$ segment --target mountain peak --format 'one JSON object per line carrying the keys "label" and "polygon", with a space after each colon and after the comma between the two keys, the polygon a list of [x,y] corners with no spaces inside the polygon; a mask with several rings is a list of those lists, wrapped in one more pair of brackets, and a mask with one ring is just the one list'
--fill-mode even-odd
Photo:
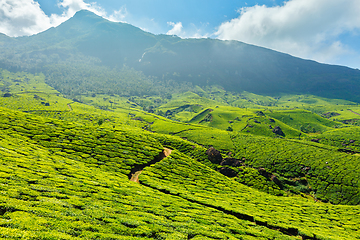
{"label": "mountain peak", "polygon": [[99,16],[93,12],[92,12],[88,10],[81,10],[77,12],[76,12],[74,16],[68,20],[74,19],[72,20],[83,20],[92,22],[97,21],[101,21],[106,20],[103,17]]}
{"label": "mountain peak", "polygon": [[81,10],[77,12],[76,12],[73,17],[72,17],[55,28],[55,31],[57,31],[61,33],[60,35],[67,36],[65,37],[70,37],[75,35],[77,36],[82,34],[86,32],[93,31],[90,29],[92,29],[100,23],[105,22],[110,22],[102,17],[97,15],[93,12],[86,10]]}
{"label": "mountain peak", "polygon": [[84,10],[80,10],[75,13],[73,17],[75,18],[90,17],[95,17],[102,18],[93,12],[88,10],[82,9]]}

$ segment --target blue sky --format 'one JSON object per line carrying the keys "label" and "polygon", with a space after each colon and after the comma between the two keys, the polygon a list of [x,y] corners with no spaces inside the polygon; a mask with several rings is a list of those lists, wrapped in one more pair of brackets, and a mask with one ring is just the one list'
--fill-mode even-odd
{"label": "blue sky", "polygon": [[[167,23],[172,22],[176,23],[181,22],[183,27],[183,32],[189,32],[189,37],[197,31],[202,34],[211,36],[216,30],[221,23],[235,18],[239,15],[238,10],[243,7],[252,6],[257,4],[262,5],[273,6],[281,3],[284,1],[268,0],[257,1],[251,0],[246,1],[238,0],[231,1],[209,0],[188,0],[184,1],[174,0],[98,0],[97,5],[104,9],[109,14],[121,10],[126,14],[123,20],[131,24],[153,33],[157,34],[162,33],[167,33],[172,27]],[[52,14],[61,14],[65,8],[59,8],[57,0],[38,0],[38,2],[45,13],[50,16]],[[95,1],[85,1],[85,3],[91,3]]]}
{"label": "blue sky", "polygon": [[174,34],[184,38],[193,38],[208,37],[229,40],[237,40],[287,53],[302,58],[315,60],[324,63],[343,65],[360,69],[360,7],[359,0],[223,0],[98,0],[0,0],[0,31],[10,36],[18,36],[35,34],[62,23],[71,17],[77,11],[81,9],[87,9],[112,21],[119,21],[129,23],[151,33],[160,34]]}

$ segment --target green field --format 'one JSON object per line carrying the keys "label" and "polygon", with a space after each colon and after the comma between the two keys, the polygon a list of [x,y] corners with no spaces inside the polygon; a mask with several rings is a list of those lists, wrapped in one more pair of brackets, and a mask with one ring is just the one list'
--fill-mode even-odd
{"label": "green field", "polygon": [[[276,97],[261,96],[245,92],[241,94],[228,93],[216,86],[205,88],[195,87],[192,92],[177,93],[172,96],[148,95],[129,97],[116,94],[96,93],[68,96],[49,86],[42,74],[17,73],[1,70],[0,81],[1,94],[0,102],[0,237],[12,239],[335,239],[359,239],[360,211],[359,154],[360,130],[356,122],[358,106],[351,102],[301,95],[287,95]],[[219,150],[216,161],[206,153],[210,146]],[[138,184],[129,180],[134,172],[141,171]],[[167,158],[163,153],[165,148],[173,150]],[[273,132],[274,127],[279,127],[284,135]],[[231,177],[225,176],[226,171],[235,174]]]}

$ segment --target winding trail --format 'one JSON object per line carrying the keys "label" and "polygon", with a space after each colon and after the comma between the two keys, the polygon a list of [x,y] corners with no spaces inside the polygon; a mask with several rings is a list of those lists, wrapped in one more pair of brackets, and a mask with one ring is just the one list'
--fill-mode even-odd
{"label": "winding trail", "polygon": [[135,170],[137,171],[130,173],[129,178],[130,181],[134,182],[139,183],[139,177],[145,167],[160,161],[166,157],[167,157],[171,154],[172,150],[168,148],[164,148],[164,150],[160,153],[158,158],[154,159],[156,161],[152,161],[146,165],[142,165],[140,168]]}
{"label": "winding trail", "polygon": [[[238,212],[230,209],[227,209],[221,206],[215,206],[211,204],[201,201],[194,199],[189,198],[185,196],[181,196],[182,199],[192,203],[201,205],[205,207],[213,209],[213,210],[222,212],[227,215],[230,215],[238,219],[252,222],[256,225],[266,227],[266,228],[280,232],[285,235],[293,237],[297,237],[303,240],[307,239],[308,240],[321,240],[315,236],[302,236],[299,229],[289,226],[290,227],[274,225],[265,221],[260,220],[255,218],[254,216],[243,213]],[[173,150],[167,148],[163,148],[165,149],[152,161],[146,164],[142,165],[136,166],[129,175],[129,180],[140,184],[139,177],[145,167],[149,166],[158,162],[169,156]],[[144,186],[160,192],[166,194],[174,196],[179,197],[179,194],[175,194],[171,192],[166,189],[159,189],[155,187],[150,184],[144,183],[140,183]]]}
{"label": "winding trail", "polygon": [[349,111],[357,115],[360,115],[360,114],[349,109],[348,108]]}
{"label": "winding trail", "polygon": [[139,179],[138,179],[140,175],[142,172],[142,170],[138,171],[133,174],[132,175],[130,179],[130,181],[132,181],[138,183],[139,183]]}

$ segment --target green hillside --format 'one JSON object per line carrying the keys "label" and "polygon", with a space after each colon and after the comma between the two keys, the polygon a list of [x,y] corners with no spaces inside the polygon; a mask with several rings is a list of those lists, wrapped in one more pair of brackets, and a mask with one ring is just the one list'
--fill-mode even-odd
{"label": "green hillside", "polygon": [[344,125],[338,122],[332,121],[325,118],[319,116],[309,111],[299,110],[290,110],[286,111],[281,111],[273,112],[268,114],[269,116],[279,120],[288,125],[303,132],[308,133],[320,133],[331,129],[337,127],[341,127]]}
{"label": "green hillside", "polygon": [[[127,126],[111,128],[70,123],[12,111],[1,108],[1,166],[2,196],[1,202],[2,216],[1,235],[8,238],[49,239],[95,238],[100,239],[128,239],[132,237],[166,239],[240,239],[263,238],[292,239],[296,239],[296,235],[317,239],[356,239],[358,207],[335,206],[304,198],[294,197],[273,197],[244,186],[218,173],[199,162],[190,158],[193,150],[198,149],[193,157],[204,156],[204,151],[197,147],[190,150],[184,147],[192,144],[180,139],[151,134]],[[153,165],[147,167],[140,176],[140,185],[128,181],[131,169],[138,165],[151,164],[164,149],[163,144],[174,149],[170,156]],[[202,157],[202,162],[206,163],[206,157]]]}
{"label": "green hillside", "polygon": [[[171,111],[173,114],[165,114],[166,118],[148,112],[140,111],[141,107],[125,98],[114,95],[98,94],[81,99],[89,105],[63,98],[61,94],[44,83],[44,76],[40,75],[36,76],[24,73],[13,73],[2,71],[3,83],[9,96],[0,98],[1,106],[39,115],[88,125],[93,129],[100,127],[115,129],[127,126],[137,127],[159,133],[172,135],[184,138],[208,148],[212,146],[221,151],[224,155],[230,153],[238,159],[246,159],[243,163],[247,168],[233,168],[234,174],[238,176],[237,181],[269,193],[277,195],[287,195],[286,192],[310,194],[320,200],[338,204],[358,204],[358,173],[351,170],[357,168],[358,156],[346,154],[356,152],[343,146],[344,142],[340,142],[339,137],[348,138],[348,146],[356,146],[356,138],[345,135],[356,131],[357,127],[341,129],[347,125],[326,119],[308,111],[300,110],[276,110],[275,106],[265,110],[233,107],[226,103],[220,103],[214,106],[217,102],[190,92],[181,96],[176,97],[154,109],[156,112]],[[269,178],[258,173],[258,168],[264,168],[272,174],[276,174],[281,181],[276,184]],[[167,118],[176,118],[185,112],[189,113],[190,122],[173,121]],[[313,131],[310,132],[300,126],[315,126],[322,131],[323,135],[314,135]],[[47,133],[37,137],[47,139],[58,138]],[[222,167],[218,164],[209,165],[212,169],[218,170]],[[283,135],[273,132],[276,127],[282,129]],[[62,146],[57,143],[45,142],[49,146]],[[330,133],[338,132],[337,136]],[[90,153],[84,152],[85,156]]]}
{"label": "green hillside", "polygon": [[[44,76],[2,71],[1,76],[2,95],[1,99],[1,180],[2,184],[1,213],[1,236],[5,238],[52,239],[206,239],[250,239],[254,238],[273,239],[357,239],[358,206],[332,205],[324,202],[358,205],[359,201],[358,173],[351,169],[358,169],[358,157],[337,151],[344,148],[339,142],[350,137],[355,151],[357,138],[353,134],[357,127],[341,128],[342,124],[333,122],[307,111],[275,111],[276,105],[267,110],[236,108],[225,102],[202,98],[195,94],[180,95],[154,109],[156,111],[173,110],[175,117],[187,110],[180,107],[186,104],[193,106],[186,119],[191,123],[178,122],[140,110],[142,107],[120,96],[101,94],[82,98],[88,105],[64,98],[60,93],[47,85]],[[222,158],[226,160],[227,154],[241,160],[241,166],[235,167],[210,160],[205,152],[210,145],[222,151]],[[285,138],[278,138],[273,132],[254,126],[252,132],[243,131],[239,124],[267,125],[271,118],[286,132]],[[297,126],[305,122],[318,125],[323,133],[318,136],[320,143],[308,141],[307,132],[301,132],[303,140],[299,141],[297,135],[302,129]],[[129,181],[132,175],[144,168],[139,177],[140,184]],[[235,177],[229,178],[220,173],[225,169],[235,172]],[[163,153],[165,148],[173,149],[171,155],[165,159]],[[203,121],[210,113],[213,117],[209,122]],[[141,128],[169,135],[149,133]],[[176,137],[188,138],[191,142]],[[229,124],[233,131],[227,130]]]}
{"label": "green hillside", "polygon": [[[148,133],[127,126],[111,128],[67,122],[26,114],[1,108],[1,180],[2,184],[1,213],[1,236],[7,238],[48,239],[126,239],[135,238],[164,239],[249,239],[256,238],[297,239],[297,235],[317,239],[356,239],[358,207],[335,206],[297,197],[273,197],[244,186],[226,177],[197,161],[190,158],[192,152],[181,147],[187,142]],[[154,159],[161,162],[146,167],[140,177],[140,185],[129,181],[129,172],[137,166],[151,164]],[[164,150],[163,144],[174,149],[170,156],[162,160],[157,156]],[[191,150],[197,149],[197,158],[204,155],[204,150],[196,148]]]}

